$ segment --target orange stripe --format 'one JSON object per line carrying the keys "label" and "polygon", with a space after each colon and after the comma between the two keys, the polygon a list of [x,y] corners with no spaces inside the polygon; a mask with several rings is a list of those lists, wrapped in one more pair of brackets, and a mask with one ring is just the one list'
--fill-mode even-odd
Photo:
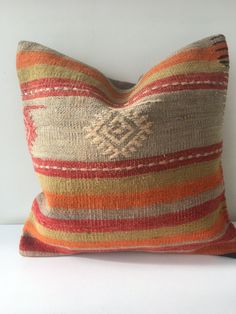
{"label": "orange stripe", "polygon": [[[215,51],[216,48],[212,46],[205,48],[195,48],[185,51],[179,53],[163,61],[152,68],[144,75],[140,81],[140,83],[152,75],[156,72],[167,68],[176,64],[184,62],[197,61],[210,61],[217,60],[218,55],[220,55],[220,53]],[[222,44],[217,46],[217,48],[222,48],[227,47],[225,43]]]}
{"label": "orange stripe", "polygon": [[141,207],[164,202],[172,202],[188,196],[194,195],[208,190],[216,186],[222,182],[222,173],[220,168],[214,175],[200,178],[195,180],[182,183],[178,185],[174,184],[163,188],[158,188],[149,190],[139,193],[118,193],[99,195],[77,194],[75,195],[57,194],[44,191],[49,207],[78,209],[89,208],[94,209],[99,208],[101,209],[118,208]]}
{"label": "orange stripe", "polygon": [[37,231],[35,226],[29,221],[26,222],[24,228],[24,232],[29,233],[37,239],[43,242],[48,244],[59,245],[71,248],[101,248],[124,247],[148,245],[164,245],[188,242],[192,241],[201,240],[206,240],[214,237],[222,231],[225,225],[227,218],[223,211],[217,220],[210,229],[208,228],[194,233],[192,232],[186,233],[185,235],[171,236],[142,240],[133,240],[111,241],[83,242],[75,242],[65,241],[57,239],[53,239],[42,235]]}

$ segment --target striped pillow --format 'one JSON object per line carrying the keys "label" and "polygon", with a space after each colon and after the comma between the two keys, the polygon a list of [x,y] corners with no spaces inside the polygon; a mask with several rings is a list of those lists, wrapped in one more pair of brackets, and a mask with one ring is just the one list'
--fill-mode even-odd
{"label": "striped pillow", "polygon": [[113,80],[95,68],[35,42],[22,41],[18,43],[17,62],[17,72],[22,93],[24,120],[29,150],[42,191],[34,200],[29,216],[25,222],[20,242],[20,253],[25,256],[41,256],[68,255],[87,252],[135,251],[204,254],[234,256],[236,249],[236,230],[229,218],[226,202],[222,166],[222,129],[227,87],[229,65],[227,45],[223,34],[202,39],[181,49],[147,71],[135,84]]}

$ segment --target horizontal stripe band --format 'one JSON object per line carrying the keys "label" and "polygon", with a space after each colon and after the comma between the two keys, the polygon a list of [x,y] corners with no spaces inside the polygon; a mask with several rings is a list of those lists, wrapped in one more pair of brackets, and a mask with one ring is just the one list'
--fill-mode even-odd
{"label": "horizontal stripe band", "polygon": [[125,102],[121,104],[119,103],[110,101],[106,98],[100,95],[90,91],[84,91],[64,89],[65,90],[53,90],[55,89],[45,91],[41,91],[37,93],[31,93],[23,96],[23,100],[27,100],[32,99],[43,97],[48,97],[55,96],[53,97],[66,96],[84,96],[104,101],[107,104],[112,107],[119,108],[131,106],[134,103],[141,100],[144,96],[150,96],[155,94],[170,93],[187,89],[186,88],[186,85],[189,86],[188,90],[208,89],[211,90],[226,90],[226,84],[218,84],[215,82],[211,83],[203,82],[190,82],[190,83],[175,85],[177,84],[172,84],[165,86],[161,86],[154,90],[149,91],[130,101]]}
{"label": "horizontal stripe band", "polygon": [[97,209],[85,208],[81,209],[61,208],[48,207],[44,194],[45,193],[40,193],[36,198],[39,205],[44,216],[51,218],[70,220],[75,220],[79,219],[86,220],[94,220],[117,219],[118,216],[121,219],[138,219],[146,217],[153,216],[175,212],[180,212],[195,205],[196,206],[209,200],[217,197],[224,192],[224,185],[220,184],[215,188],[209,190],[205,192],[192,196],[188,196],[178,201],[170,202],[171,203],[155,204],[147,207],[147,206],[136,208],[113,209],[111,208],[107,209],[103,209],[95,208]]}
{"label": "horizontal stripe band", "polygon": [[218,143],[207,147],[198,148],[167,154],[160,156],[138,159],[104,163],[100,162],[99,163],[93,162],[73,162],[65,161],[61,162],[56,160],[47,160],[33,157],[34,166],[36,173],[52,176],[76,178],[111,178],[136,175],[137,173],[137,168],[140,175],[145,173],[170,169],[182,166],[196,162],[203,162],[218,158],[221,154],[222,150],[222,143]]}
{"label": "horizontal stripe band", "polygon": [[71,194],[56,194],[48,192],[44,192],[49,207],[58,207],[79,209],[88,207],[92,209],[98,207],[102,209],[115,208],[122,208],[137,207],[148,206],[154,204],[159,204],[165,202],[170,202],[179,200],[184,197],[197,194],[208,190],[218,185],[223,182],[222,169],[218,169],[214,175],[203,177],[176,185],[172,185],[162,188],[163,187],[148,190],[136,193],[110,193],[101,195],[83,194],[69,195]]}
{"label": "horizontal stripe band", "polygon": [[[86,232],[69,232],[62,230],[56,230],[48,228],[44,226],[37,222],[37,220],[33,214],[28,220],[30,223],[35,225],[35,227],[40,234],[56,239],[62,239],[66,241],[74,241],[89,242],[104,241],[127,240],[132,240],[147,239],[164,237],[172,235],[177,235],[181,236],[183,234],[199,231],[199,232],[203,229],[210,228],[211,224],[216,220],[224,209],[226,205],[223,199],[214,210],[215,211],[211,212],[197,220],[191,221],[184,224],[179,224],[175,226],[169,226],[150,229],[132,230],[123,231],[103,232],[94,232],[90,233]],[[179,213],[180,216],[183,213]]]}
{"label": "horizontal stripe band", "polygon": [[[192,72],[187,75],[179,73],[180,74],[171,75],[171,73],[166,77],[160,77],[147,84],[140,92],[143,93],[150,89],[151,90],[158,88],[160,86],[166,87],[170,84],[177,85],[181,84],[184,85],[188,83],[200,82],[205,83],[211,83],[215,84],[226,85],[228,80],[228,76],[226,73],[218,72],[198,72],[196,73]],[[99,88],[81,80],[64,78],[47,78],[42,78],[37,79],[27,82],[20,84],[23,95],[31,94],[32,90],[36,93],[44,90],[45,89],[49,90],[52,88],[61,88],[66,90],[68,88],[75,88],[75,90],[85,89],[89,91],[93,91],[97,93],[103,92]],[[102,94],[105,95],[105,93]]]}
{"label": "horizontal stripe band", "polygon": [[52,169],[66,171],[78,171],[76,170],[85,171],[89,171],[87,170],[94,171],[115,171],[128,170],[146,167],[152,167],[157,165],[161,165],[171,163],[178,161],[188,160],[190,159],[202,157],[211,155],[216,154],[222,152],[222,149],[217,149],[215,150],[207,153],[199,154],[194,154],[186,156],[181,156],[177,158],[173,158],[168,160],[162,160],[156,163],[143,164],[139,164],[136,166],[128,166],[124,168],[119,167],[113,168],[82,168],[70,167],[72,168],[53,166],[39,165],[36,163],[34,163],[35,168],[48,169]]}
{"label": "horizontal stripe band", "polygon": [[131,159],[115,161],[103,162],[90,162],[72,161],[52,160],[33,157],[33,161],[37,168],[52,168],[55,164],[55,169],[59,169],[64,168],[68,170],[71,168],[77,170],[82,169],[89,170],[91,169],[95,171],[98,170],[106,171],[107,168],[113,171],[119,171],[123,169],[128,169],[126,170],[135,169],[139,169],[143,167],[153,166],[161,164],[165,164],[170,163],[174,161],[180,161],[186,159],[191,159],[194,157],[198,158],[218,153],[222,151],[223,142],[221,142],[206,146],[200,147],[193,147],[189,149],[183,150],[162,155],[136,159]]}
{"label": "horizontal stripe band", "polygon": [[[206,68],[206,61],[198,61],[200,60],[191,63],[183,62],[183,63],[174,65],[170,67],[154,73],[144,80],[146,81],[142,83],[140,81],[139,84],[135,86],[135,89],[128,93],[129,99],[135,92],[140,92],[144,88],[146,84],[151,84],[157,80],[166,79],[166,83],[168,81],[168,77],[173,77],[173,72],[177,75],[195,74],[204,74],[206,75],[218,73],[223,73],[224,77],[223,80],[228,77],[228,72],[222,72],[222,66],[219,67],[219,62],[214,61],[208,62]],[[22,84],[22,89],[30,83],[36,81],[45,79],[45,76],[47,76],[47,71],[49,77],[55,78],[58,80],[63,78],[68,80],[79,81],[83,82],[85,86],[90,86],[105,95],[108,93],[108,89],[104,89],[104,85],[99,84],[98,82],[92,79],[88,76],[81,75],[81,73],[70,71],[61,67],[55,66],[53,67],[45,65],[39,66],[34,66],[34,71],[30,73],[30,69],[23,71],[19,69],[18,74],[21,78]],[[113,98],[113,101],[119,102],[119,96],[127,98],[127,94],[124,90],[120,90],[120,94],[116,94],[116,98]],[[111,99],[112,95],[109,92],[109,98]],[[58,77],[58,73],[61,75]]]}
{"label": "horizontal stripe band", "polygon": [[128,247],[134,245],[140,245],[138,246],[147,245],[152,245],[161,246],[161,245],[186,243],[188,241],[193,242],[197,241],[199,244],[199,241],[208,241],[216,236],[222,231],[227,223],[227,218],[224,211],[222,215],[218,216],[217,220],[213,222],[214,227],[212,226],[203,231],[202,230],[181,235],[182,236],[169,236],[162,238],[156,238],[144,240],[132,241],[127,240],[123,241],[98,241],[90,243],[89,241],[84,243],[80,241],[78,242],[71,242],[63,240],[49,238],[42,235],[36,230],[34,225],[28,222],[25,226],[25,232],[30,231],[28,232],[37,234],[37,237],[45,240],[49,243],[54,244],[61,245],[73,248],[77,247],[78,248],[89,248],[116,247]]}
{"label": "horizontal stripe band", "polygon": [[[191,85],[201,85],[205,84],[210,85],[218,85],[227,86],[228,77],[223,73],[217,73],[194,73],[187,75],[180,75],[170,76],[167,78],[156,80],[152,82],[147,85],[141,90],[131,97],[131,96],[126,100],[127,104],[131,104],[135,101],[151,91],[159,90],[166,87],[175,86],[182,85],[180,86]],[[22,96],[30,96],[52,91],[72,91],[87,92],[94,96],[94,97],[98,96],[99,98],[105,100],[108,104],[110,101],[114,104],[114,99],[107,98],[106,94],[97,88],[88,84],[81,82],[77,80],[59,79],[42,79],[40,80],[34,80],[31,82],[21,84]]]}
{"label": "horizontal stripe band", "polygon": [[[47,256],[47,251],[49,256],[55,252],[54,255],[66,254],[89,253],[101,252],[134,251],[153,252],[184,253],[207,254],[211,252],[214,254],[222,254],[226,252],[231,249],[231,253],[235,251],[236,244],[236,240],[232,241],[232,237],[235,236],[235,229],[230,223],[221,234],[214,239],[211,239],[202,244],[203,243],[196,243],[181,245],[169,246],[155,247],[157,246],[132,246],[124,248],[125,247],[120,248],[120,247],[93,249],[92,248],[86,249],[79,249],[75,250],[64,247],[46,244],[30,236],[26,233],[22,236],[20,244],[20,248],[22,251],[23,255],[30,256],[34,256],[35,252],[40,252],[40,254]],[[198,253],[199,246],[202,251],[202,253]],[[227,241],[231,241],[228,246]],[[205,250],[201,248],[206,248]]]}
{"label": "horizontal stripe band", "polygon": [[192,207],[181,211],[181,216],[178,212],[174,213],[169,213],[158,216],[146,217],[142,219],[118,219],[108,220],[110,219],[102,220],[71,220],[69,225],[67,220],[51,218],[44,216],[39,207],[37,200],[35,199],[32,207],[32,211],[34,214],[38,222],[46,226],[48,225],[52,229],[61,229],[69,231],[80,232],[86,231],[102,232],[109,231],[107,232],[116,231],[142,229],[156,228],[160,226],[168,226],[181,224],[189,222],[204,216],[213,211],[218,204],[225,199],[224,193],[214,199],[206,202],[197,206]]}
{"label": "horizontal stripe band", "polygon": [[61,178],[53,176],[52,177],[37,173],[38,178],[43,191],[62,194],[67,194],[69,190],[73,194],[78,193],[83,193],[88,191],[92,194],[103,194],[107,192],[117,193],[126,192],[137,192],[156,187],[161,186],[163,187],[169,184],[181,183],[182,182],[203,176],[212,175],[215,171],[221,167],[221,162],[219,158],[198,163],[183,165],[175,169],[169,169],[162,171],[152,173],[148,173],[139,175],[122,177],[117,180],[116,178],[100,178],[83,180],[75,178]]}
{"label": "horizontal stripe band", "polygon": [[[50,65],[50,64],[54,65],[56,64],[85,73],[98,80],[104,84],[108,88],[111,93],[115,95],[120,95],[112,87],[107,80],[103,74],[99,71],[76,60],[67,59],[63,56],[59,56],[49,52],[41,52],[43,51],[34,52],[26,51],[28,52],[20,51],[17,56],[17,69],[19,70],[22,68],[32,66],[39,63]],[[164,61],[150,69],[142,78],[139,83],[134,87],[136,87],[147,79],[151,75],[158,70],[169,67],[169,66],[183,62],[190,61],[199,60],[199,53],[202,53],[201,60],[208,60],[206,61],[214,60],[217,58],[214,50],[212,46],[205,48],[194,48],[189,51],[183,52],[173,56]],[[223,43],[222,48],[225,47]]]}

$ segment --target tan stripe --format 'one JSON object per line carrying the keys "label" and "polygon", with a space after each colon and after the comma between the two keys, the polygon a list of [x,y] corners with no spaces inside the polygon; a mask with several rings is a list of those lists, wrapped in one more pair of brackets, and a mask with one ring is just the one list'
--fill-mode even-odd
{"label": "tan stripe", "polygon": [[80,179],[52,177],[37,173],[37,176],[40,182],[43,191],[61,194],[74,194],[78,193],[95,194],[103,194],[110,191],[115,193],[126,192],[137,192],[156,187],[165,187],[168,185],[176,184],[214,174],[220,166],[221,161],[218,159],[187,165],[174,169],[170,169],[152,173],[119,178],[105,178]]}
{"label": "tan stripe", "polygon": [[149,229],[145,230],[116,232],[94,232],[90,233],[86,232],[66,232],[49,229],[38,223],[33,213],[29,216],[28,220],[35,225],[35,227],[40,234],[50,238],[59,240],[75,242],[79,241],[84,242],[109,241],[132,240],[150,239],[150,238],[180,235],[187,233],[194,232],[198,232],[210,228],[213,223],[218,219],[224,209],[226,205],[225,201],[222,201],[217,209],[212,213],[198,220],[194,220],[193,222],[179,225],[171,227],[164,227],[156,229]]}
{"label": "tan stripe", "polygon": [[115,209],[91,209],[89,208],[79,209],[49,208],[47,204],[43,193],[41,193],[37,196],[37,200],[39,204],[41,212],[46,216],[51,218],[71,220],[72,219],[97,219],[95,220],[103,219],[117,219],[118,216],[121,219],[134,219],[147,217],[176,212],[181,211],[194,206],[197,206],[217,197],[223,193],[225,185],[221,184],[215,188],[202,193],[198,194],[198,196],[190,196],[180,200],[176,202],[159,204],[157,205],[155,204],[151,206],[147,207],[137,208]]}

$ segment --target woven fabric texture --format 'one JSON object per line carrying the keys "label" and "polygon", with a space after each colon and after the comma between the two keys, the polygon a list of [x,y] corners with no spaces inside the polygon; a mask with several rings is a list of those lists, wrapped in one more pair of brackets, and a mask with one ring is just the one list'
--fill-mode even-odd
{"label": "woven fabric texture", "polygon": [[25,222],[19,245],[20,253],[25,256],[47,256],[76,254],[86,252],[136,251],[221,255],[233,256],[236,252],[236,230],[229,217],[226,201],[222,163],[222,140],[223,120],[227,90],[229,63],[227,44],[224,35],[215,35],[192,43],[174,53],[142,75],[136,84],[111,79],[95,68],[35,42],[19,41],[17,53],[17,73],[22,94],[24,121],[29,150],[36,175],[43,191],[34,199],[30,213]]}

